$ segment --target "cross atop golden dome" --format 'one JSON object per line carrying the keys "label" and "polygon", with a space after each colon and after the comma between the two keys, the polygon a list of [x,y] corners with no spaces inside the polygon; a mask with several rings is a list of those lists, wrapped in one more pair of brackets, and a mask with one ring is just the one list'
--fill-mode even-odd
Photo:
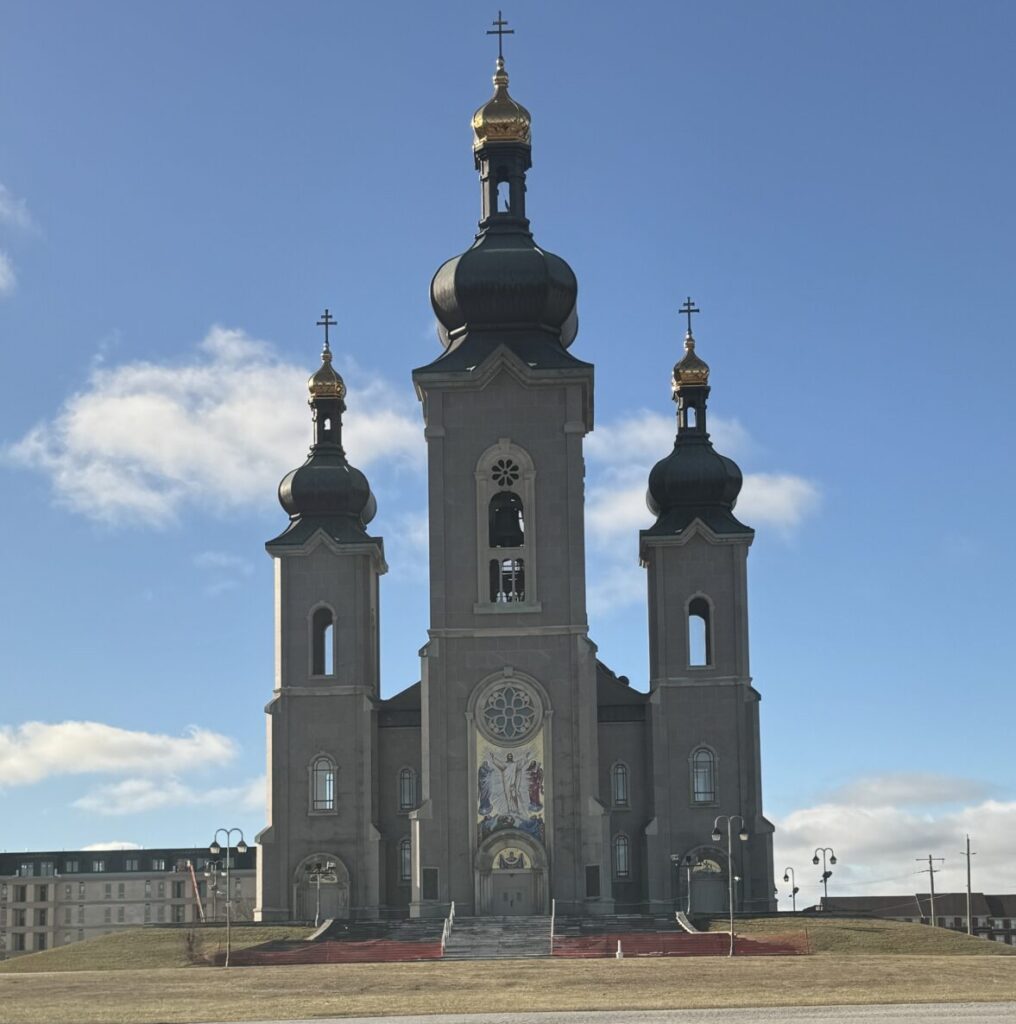
{"label": "cross atop golden dome", "polygon": [[346,387],[342,378],[332,366],[332,355],[329,342],[329,328],[337,323],[326,308],[321,320],[317,321],[317,326],[323,326],[325,334],[324,344],[321,356],[323,365],[308,379],[308,388],[310,395],[310,401],[322,398],[336,398],[342,401],[346,394]]}

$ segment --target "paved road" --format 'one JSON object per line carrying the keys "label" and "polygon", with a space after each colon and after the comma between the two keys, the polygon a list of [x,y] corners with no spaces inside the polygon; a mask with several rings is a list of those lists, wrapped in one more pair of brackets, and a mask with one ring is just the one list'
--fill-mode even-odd
{"label": "paved road", "polygon": [[865,1022],[890,1022],[894,1024],[926,1024],[930,1022],[976,1022],[980,1024],[1012,1024],[1016,1019],[1016,1003],[966,1003],[962,1004],[923,1004],[723,1009],[703,1010],[561,1012],[520,1012],[458,1015],[430,1015],[387,1017],[347,1017],[283,1022],[269,1021],[247,1022],[242,1024],[785,1024],[857,1024]]}

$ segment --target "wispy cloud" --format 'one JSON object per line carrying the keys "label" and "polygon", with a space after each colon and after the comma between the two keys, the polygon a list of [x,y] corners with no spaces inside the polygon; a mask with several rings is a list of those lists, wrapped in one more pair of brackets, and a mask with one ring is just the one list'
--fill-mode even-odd
{"label": "wispy cloud", "polygon": [[36,226],[30,214],[25,199],[16,197],[4,184],[0,183],[0,223],[18,228],[22,230],[35,230]]}
{"label": "wispy cloud", "polygon": [[147,778],[130,779],[96,788],[73,802],[76,808],[106,816],[118,816],[141,813],[173,807],[188,807],[210,805],[218,805],[253,811],[264,810],[266,802],[266,782],[263,776],[234,787],[197,788],[186,784],[172,776],[157,779]]}
{"label": "wispy cloud", "polygon": [[0,249],[0,297],[10,294],[15,290],[17,281],[13,264],[9,256]]}
{"label": "wispy cloud", "polygon": [[[138,362],[94,368],[84,389],[66,400],[59,414],[38,425],[6,450],[8,459],[47,473],[60,500],[89,517],[106,522],[161,527],[173,522],[188,505],[214,511],[271,503],[280,477],[299,463],[309,444],[310,423],[304,402],[307,368],[283,362],[268,344],[233,328],[214,327],[184,363]],[[380,460],[419,464],[423,441],[415,401],[409,392],[398,392],[383,380],[352,367],[342,367],[350,389],[350,414],[345,418],[344,441],[353,463],[365,468]]]}
{"label": "wispy cloud", "polygon": [[0,787],[32,784],[51,777],[87,774],[109,774],[156,775],[231,761],[238,753],[236,742],[226,736],[193,725],[180,737],[120,728],[93,721],[67,721],[59,723],[28,722],[16,727],[0,725]]}
{"label": "wispy cloud", "polygon": [[837,860],[830,883],[830,895],[903,894],[928,891],[928,877],[920,860],[929,854],[946,859],[935,881],[938,891],[961,891],[965,886],[966,859],[961,855],[967,833],[974,838],[974,889],[1002,893],[1012,890],[1011,846],[1016,830],[1016,802],[984,798],[994,787],[975,780],[930,773],[893,773],[848,782],[819,803],[797,809],[775,821],[774,846],[778,889],[785,893],[788,887],[780,882],[786,866],[794,867],[801,892],[797,905],[815,903],[821,895],[820,870],[811,863],[817,847],[833,847]]}

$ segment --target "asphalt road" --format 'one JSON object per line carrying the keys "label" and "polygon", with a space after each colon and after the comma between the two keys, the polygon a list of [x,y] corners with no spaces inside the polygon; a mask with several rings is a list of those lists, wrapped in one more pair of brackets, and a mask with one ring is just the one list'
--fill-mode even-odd
{"label": "asphalt road", "polygon": [[686,1010],[563,1012],[515,1012],[457,1015],[430,1015],[383,1017],[346,1017],[282,1022],[276,1021],[241,1022],[243,1024],[785,1024],[856,1024],[860,1022],[890,1022],[894,1024],[927,1024],[931,1022],[976,1022],[980,1024],[1012,1024],[1016,1019],[1016,1003],[965,1003],[961,1004],[919,1004]]}

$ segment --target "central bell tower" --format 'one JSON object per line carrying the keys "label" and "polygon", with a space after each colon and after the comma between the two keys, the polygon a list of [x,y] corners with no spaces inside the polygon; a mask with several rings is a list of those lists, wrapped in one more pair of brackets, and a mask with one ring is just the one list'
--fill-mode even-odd
{"label": "central bell tower", "polygon": [[412,816],[412,915],[443,915],[453,899],[460,914],[548,913],[551,897],[583,914],[612,911],[608,816],[598,797],[598,751],[595,647],[588,638],[585,593],[583,436],[592,428],[593,367],[568,352],[577,332],[575,274],[564,260],[536,245],[526,209],[526,176],[532,164],[530,113],[510,96],[504,58],[497,57],[493,96],[472,118],[474,160],[481,184],[481,216],[473,246],[440,266],[430,288],[443,354],[412,374],[424,416],[427,447],[430,545],[430,627],[421,670],[421,804]]}

